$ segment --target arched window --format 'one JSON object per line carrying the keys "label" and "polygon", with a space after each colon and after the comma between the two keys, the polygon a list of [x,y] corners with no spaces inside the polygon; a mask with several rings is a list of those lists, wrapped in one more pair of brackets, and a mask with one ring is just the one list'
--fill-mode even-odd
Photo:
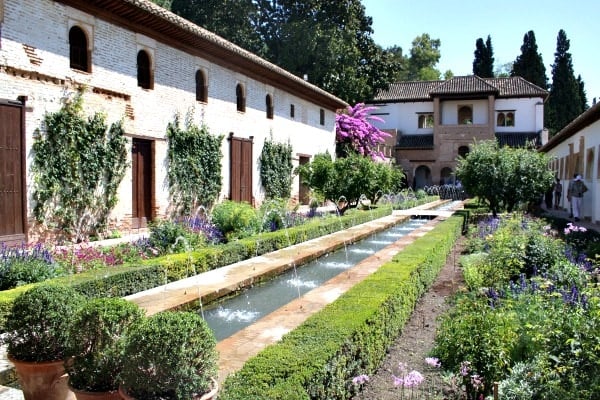
{"label": "arched window", "polygon": [[246,106],[246,101],[243,87],[241,84],[237,84],[236,89],[236,97],[237,111],[241,112],[245,112]]}
{"label": "arched window", "polygon": [[70,68],[86,72],[90,72],[90,69],[88,53],[88,41],[85,33],[79,26],[74,26],[70,29],[69,34],[70,60]]}
{"label": "arched window", "polygon": [[269,119],[273,119],[273,111],[274,113],[273,101],[272,96],[269,94],[267,94],[265,99],[266,103],[266,117]]}
{"label": "arched window", "polygon": [[514,118],[516,117],[515,116],[514,112],[510,111],[502,111],[497,113],[497,126],[502,127],[514,127],[515,123]]}
{"label": "arched window", "polygon": [[150,58],[147,52],[143,50],[139,50],[137,57],[137,72],[138,86],[144,89],[152,89],[153,86],[152,77],[151,63]]}
{"label": "arched window", "polygon": [[196,83],[196,101],[202,102],[206,103],[208,99],[208,94],[206,78],[205,74],[202,70],[198,70],[195,77]]}
{"label": "arched window", "polygon": [[497,118],[497,126],[504,126],[505,124],[505,118],[504,113],[498,113]]}
{"label": "arched window", "polygon": [[458,123],[459,125],[472,124],[472,107],[470,106],[460,106],[458,110]]}

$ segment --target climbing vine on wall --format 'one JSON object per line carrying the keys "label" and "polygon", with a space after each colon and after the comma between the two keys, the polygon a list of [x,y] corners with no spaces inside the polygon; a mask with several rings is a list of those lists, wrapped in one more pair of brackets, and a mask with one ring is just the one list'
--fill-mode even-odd
{"label": "climbing vine on wall", "polygon": [[187,121],[185,129],[181,129],[179,118],[167,126],[168,150],[168,169],[169,189],[172,202],[177,214],[186,215],[200,206],[210,208],[218,198],[222,185],[221,164],[223,156],[221,150],[223,135],[216,136],[211,134],[205,125],[199,127]]}
{"label": "climbing vine on wall", "polygon": [[272,137],[264,143],[260,158],[260,176],[265,192],[266,197],[271,199],[280,198],[286,199],[290,197],[291,193],[292,175],[293,166],[292,163],[292,147],[290,143],[278,143],[274,142]]}
{"label": "climbing vine on wall", "polygon": [[66,100],[59,111],[45,115],[42,127],[37,129],[34,134],[32,171],[33,181],[34,216],[37,221],[49,227],[59,229],[71,239],[78,241],[86,240],[91,234],[102,233],[106,228],[109,213],[117,202],[117,189],[124,176],[127,165],[127,143],[121,121],[113,123],[109,128],[106,123],[106,116],[100,112],[86,118],[83,112],[83,91],[79,91],[73,98]]}

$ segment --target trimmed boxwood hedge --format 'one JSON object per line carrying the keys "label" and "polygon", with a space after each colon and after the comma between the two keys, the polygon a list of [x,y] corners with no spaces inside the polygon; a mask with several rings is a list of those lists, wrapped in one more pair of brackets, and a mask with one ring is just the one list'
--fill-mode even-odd
{"label": "trimmed boxwood hedge", "polygon": [[[143,260],[136,265],[127,265],[112,267],[54,279],[50,281],[74,286],[76,290],[89,297],[122,297],[227,265],[280,249],[392,214],[391,207],[380,207],[367,211],[356,211],[337,218],[315,219],[296,227],[263,234],[219,245],[208,246],[199,250]],[[14,300],[19,294],[35,285],[31,284],[0,292],[0,332],[5,332],[4,323]]]}
{"label": "trimmed boxwood hedge", "polygon": [[459,212],[436,226],[432,231],[416,240],[377,271],[319,312],[313,315],[297,328],[284,336],[281,341],[268,347],[246,362],[242,369],[228,377],[219,396],[221,400],[284,399],[347,399],[356,394],[355,387],[350,380],[357,375],[374,373],[384,358],[387,350],[406,324],[420,297],[433,282],[446,261],[447,256],[462,232],[466,213]]}

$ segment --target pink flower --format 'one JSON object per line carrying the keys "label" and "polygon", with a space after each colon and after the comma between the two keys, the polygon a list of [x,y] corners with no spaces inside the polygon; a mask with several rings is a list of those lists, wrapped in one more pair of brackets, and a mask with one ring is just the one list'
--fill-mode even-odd
{"label": "pink flower", "polygon": [[369,381],[369,379],[368,375],[362,374],[353,378],[352,381],[355,384],[364,384],[364,383]]}
{"label": "pink flower", "polygon": [[426,359],[425,357],[425,362],[429,365],[437,368],[441,367],[441,363],[438,358],[432,357],[427,357]]}

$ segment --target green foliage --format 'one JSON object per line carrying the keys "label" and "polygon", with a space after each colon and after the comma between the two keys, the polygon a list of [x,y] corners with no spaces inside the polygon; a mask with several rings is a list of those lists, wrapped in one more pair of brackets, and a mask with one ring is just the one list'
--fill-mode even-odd
{"label": "green foliage", "polygon": [[189,215],[200,206],[208,207],[212,206],[218,197],[222,185],[221,162],[222,158],[221,145],[224,135],[215,136],[210,134],[206,126],[198,127],[187,120],[185,130],[180,127],[179,118],[167,126],[168,152],[168,168],[169,190],[177,215]]}
{"label": "green foliage", "polygon": [[58,112],[46,114],[44,121],[45,132],[36,129],[32,148],[33,158],[31,171],[33,176],[33,198],[35,203],[33,213],[37,221],[64,231],[78,241],[85,240],[90,234],[105,230],[109,213],[117,202],[117,189],[124,176],[127,162],[126,140],[121,122],[113,123],[109,129],[106,125],[104,115],[97,113],[86,119],[82,110],[83,92],[79,92],[73,99],[66,101]]}
{"label": "green foliage", "polygon": [[143,317],[144,313],[136,304],[121,298],[99,298],[89,300],[76,312],[68,329],[65,367],[69,377],[69,383],[73,388],[84,391],[96,392],[117,391],[119,383],[118,376],[124,361],[121,356],[120,341],[129,326]]}
{"label": "green foliage", "polygon": [[71,287],[46,284],[40,284],[19,295],[14,301],[11,311],[7,318],[6,325],[6,333],[2,341],[7,347],[8,354],[15,359],[23,361],[54,361],[64,359],[68,334],[67,336],[68,327],[75,312],[82,306],[84,298]]}
{"label": "green foliage", "polygon": [[192,232],[182,224],[168,220],[161,220],[157,221],[153,221],[150,225],[149,245],[158,250],[160,254],[179,253],[188,252],[197,247],[204,242],[203,237],[200,235]]}
{"label": "green foliage", "polygon": [[491,38],[489,34],[485,43],[481,37],[476,40],[476,49],[474,53],[475,57],[473,63],[473,74],[479,77],[484,78],[494,78],[494,73],[493,69],[494,65],[493,48],[492,49]]}
{"label": "green foliage", "polygon": [[273,142],[272,136],[270,140],[266,140],[263,146],[260,158],[260,175],[267,199],[285,198],[289,198],[291,194],[292,176],[293,167],[292,160],[292,147],[289,142],[285,144]]}
{"label": "green foliage", "polygon": [[4,290],[32,283],[42,282],[55,277],[60,276],[62,272],[56,263],[49,263],[45,260],[41,259],[29,259],[15,259],[9,262],[0,262],[1,269],[0,272],[0,290]]}
{"label": "green foliage", "polygon": [[313,161],[298,168],[297,171],[310,188],[327,200],[337,204],[339,199],[345,198],[348,204],[339,211],[343,214],[349,207],[356,207],[361,196],[365,196],[374,204],[385,194],[394,193],[399,189],[404,175],[402,171],[393,164],[381,163],[359,155],[352,155],[332,161],[330,155],[326,153],[316,155]]}
{"label": "green foliage", "polygon": [[549,159],[547,155],[538,152],[531,148],[513,148],[506,146],[500,147],[496,141],[485,141],[474,144],[468,155],[464,158],[459,158],[456,173],[468,193],[486,201],[489,208],[495,217],[501,210],[513,211],[520,205],[526,205],[539,199],[553,184],[554,179],[552,171],[548,169]]}
{"label": "green foliage", "polygon": [[243,202],[237,202],[226,200],[214,206],[211,215],[211,221],[223,234],[228,240],[244,238],[261,231],[262,222],[256,210],[250,204]]}
{"label": "green foliage", "polygon": [[517,345],[519,337],[517,333],[518,323],[517,315],[510,313],[495,310],[483,302],[469,295],[460,298],[456,303],[454,308],[442,318],[432,354],[440,359],[444,369],[458,371],[464,361],[470,362],[472,370],[483,377],[485,382],[493,382],[498,380],[506,374],[510,365],[512,354]]}
{"label": "green foliage", "polygon": [[570,44],[565,32],[562,28],[558,33],[554,63],[552,65],[552,82],[549,96],[545,106],[545,122],[550,131],[553,136],[584,111],[585,100],[582,101],[580,94],[582,87],[575,77],[573,67],[572,57],[569,52]]}
{"label": "green foliage", "polygon": [[520,54],[512,65],[511,76],[519,76],[543,89],[547,89],[548,85],[548,79],[546,75],[546,69],[544,65],[542,56],[538,51],[538,47],[536,41],[534,31],[528,31],[524,36]]}
{"label": "green foliage", "polygon": [[179,311],[175,312],[166,311],[143,319],[132,325],[124,339],[123,350],[124,365],[120,377],[125,390],[134,397],[139,399],[154,400],[164,399],[187,400],[209,391],[216,376],[218,355],[214,335],[203,318],[195,313]]}

